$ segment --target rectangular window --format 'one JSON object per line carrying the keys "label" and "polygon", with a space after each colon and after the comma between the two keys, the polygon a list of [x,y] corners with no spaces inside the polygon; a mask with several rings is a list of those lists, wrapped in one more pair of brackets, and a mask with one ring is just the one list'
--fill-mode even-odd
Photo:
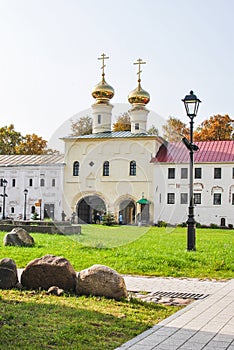
{"label": "rectangular window", "polygon": [[180,196],[180,203],[183,204],[188,204],[188,194],[186,193],[181,193]]}
{"label": "rectangular window", "polygon": [[202,168],[195,168],[195,179],[201,179],[202,177]]}
{"label": "rectangular window", "polygon": [[139,123],[135,123],[135,130],[139,130]]}
{"label": "rectangular window", "polygon": [[232,177],[234,180],[234,168],[232,168]]}
{"label": "rectangular window", "polygon": [[232,193],[232,205],[234,205],[234,193]]}
{"label": "rectangular window", "polygon": [[16,179],[12,179],[12,187],[15,187],[16,185]]}
{"label": "rectangular window", "polygon": [[201,193],[194,193],[194,204],[195,204],[198,205],[196,204],[201,204]]}
{"label": "rectangular window", "polygon": [[98,124],[101,124],[101,115],[98,115]]}
{"label": "rectangular window", "polygon": [[221,205],[221,193],[214,193],[213,200],[213,204],[216,205]]}
{"label": "rectangular window", "polygon": [[29,186],[32,187],[33,185],[33,179],[31,177],[29,180]]}
{"label": "rectangular window", "polygon": [[54,178],[53,180],[52,178],[52,187],[55,187],[55,183],[56,183]]}
{"label": "rectangular window", "polygon": [[168,179],[174,179],[175,177],[175,168],[168,168]]}
{"label": "rectangular window", "polygon": [[187,179],[188,177],[188,168],[181,168],[181,179]]}
{"label": "rectangular window", "polygon": [[168,193],[167,196],[167,204],[175,204],[175,193]]}
{"label": "rectangular window", "polygon": [[217,179],[221,179],[221,168],[214,168],[214,178]]}

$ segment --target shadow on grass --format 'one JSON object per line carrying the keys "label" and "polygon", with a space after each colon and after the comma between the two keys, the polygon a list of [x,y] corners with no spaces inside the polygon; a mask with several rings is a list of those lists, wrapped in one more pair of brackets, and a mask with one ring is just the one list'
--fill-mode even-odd
{"label": "shadow on grass", "polygon": [[[1,350],[18,349],[30,350],[45,349],[66,349],[89,350],[95,347],[95,350],[114,349],[138,334],[144,331],[158,321],[156,315],[162,315],[158,317],[166,318],[165,311],[170,310],[163,306],[146,304],[136,300],[130,302],[124,301],[118,302],[101,298],[65,296],[61,297],[48,296],[45,292],[36,292],[0,291],[0,326]],[[172,314],[172,310],[167,313]]]}

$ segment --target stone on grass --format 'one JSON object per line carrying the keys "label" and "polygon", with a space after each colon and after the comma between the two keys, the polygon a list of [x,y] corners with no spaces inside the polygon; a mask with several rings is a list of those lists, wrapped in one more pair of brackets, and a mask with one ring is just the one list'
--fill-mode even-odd
{"label": "stone on grass", "polygon": [[9,258],[4,258],[0,260],[0,288],[3,289],[15,288],[18,283],[17,267],[16,266],[15,261]]}
{"label": "stone on grass", "polygon": [[64,290],[56,286],[53,286],[49,288],[47,292],[47,294],[51,294],[54,295],[59,296],[64,294]]}
{"label": "stone on grass", "polygon": [[67,291],[75,291],[76,283],[76,273],[74,269],[68,260],[63,257],[61,257],[50,255],[46,255],[42,257],[34,260],[29,263],[24,270],[21,277],[21,282],[23,286],[29,289],[43,289],[48,290],[51,286],[56,286]]}
{"label": "stone on grass", "polygon": [[119,273],[112,269],[106,266],[102,265],[94,265],[87,269],[80,271],[77,275],[77,282],[76,293],[79,295],[87,295],[102,296],[119,300],[127,297],[127,291],[124,279]]}
{"label": "stone on grass", "polygon": [[8,246],[8,245],[12,246],[29,247],[34,246],[34,240],[29,234],[27,231],[21,228],[14,228],[13,230],[5,235],[3,242],[4,246]]}

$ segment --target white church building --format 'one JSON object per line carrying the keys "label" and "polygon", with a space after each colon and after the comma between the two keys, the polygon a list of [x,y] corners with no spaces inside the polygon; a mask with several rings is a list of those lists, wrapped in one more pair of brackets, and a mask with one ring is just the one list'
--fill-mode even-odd
{"label": "white church building", "polygon": [[[0,173],[1,185],[3,178],[7,180],[5,204],[6,216],[16,219],[23,216],[25,201],[27,210],[27,220],[37,210],[41,219],[50,217],[54,220],[60,220],[63,209],[68,220],[74,212],[78,223],[94,223],[97,217],[109,212],[113,213],[117,221],[122,217],[123,224],[157,224],[160,220],[172,224],[180,224],[187,221],[188,214],[189,188],[189,152],[182,142],[176,143],[169,143],[159,136],[147,134],[147,118],[149,111],[146,107],[150,100],[150,94],[141,87],[141,65],[145,63],[139,59],[136,63],[138,67],[138,78],[137,87],[128,95],[131,131],[113,132],[112,127],[112,111],[113,105],[109,102],[114,96],[114,89],[105,81],[104,62],[107,57],[103,54],[101,58],[102,62],[102,74],[101,81],[93,88],[92,95],[95,101],[92,106],[93,127],[91,134],[79,136],[63,136],[65,151],[64,155],[20,156],[0,156]],[[195,220],[201,224],[209,225],[213,223],[220,226],[234,225],[234,141],[212,141],[208,142],[198,142],[199,151],[194,154],[194,186]],[[0,217],[3,210],[3,185],[0,189]],[[24,192],[25,188],[28,192],[25,198]]]}

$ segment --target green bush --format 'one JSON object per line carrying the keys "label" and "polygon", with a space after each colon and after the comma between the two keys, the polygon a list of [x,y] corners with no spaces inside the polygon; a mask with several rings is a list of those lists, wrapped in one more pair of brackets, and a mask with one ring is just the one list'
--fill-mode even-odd
{"label": "green bush", "polygon": [[159,219],[157,226],[160,227],[167,227],[167,222],[160,220]]}
{"label": "green bush", "polygon": [[103,215],[103,217],[102,221],[103,225],[111,226],[115,224],[115,218],[113,214],[114,213],[108,212],[107,214]]}

